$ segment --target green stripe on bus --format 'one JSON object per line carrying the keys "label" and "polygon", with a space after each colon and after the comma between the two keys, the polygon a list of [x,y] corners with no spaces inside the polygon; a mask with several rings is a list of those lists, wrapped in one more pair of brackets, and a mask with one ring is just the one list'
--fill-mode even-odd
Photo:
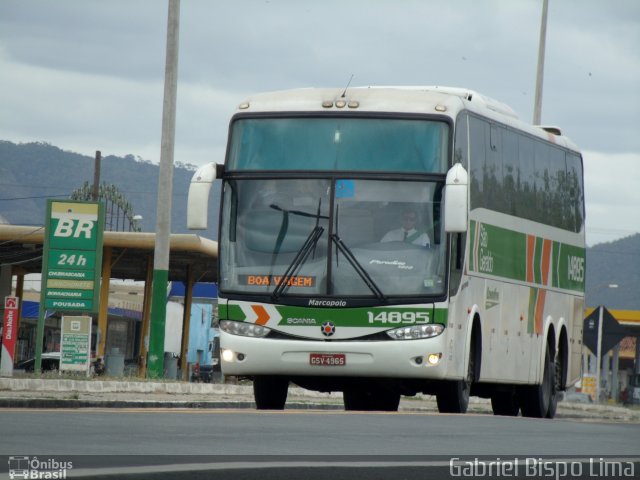
{"label": "green stripe on bus", "polygon": [[527,332],[530,334],[534,332],[535,328],[535,309],[537,302],[538,292],[538,288],[531,288],[529,294],[528,317]]}
{"label": "green stripe on bus", "polygon": [[542,239],[536,237],[535,242],[534,266],[534,283],[539,284],[543,284],[542,275],[542,250],[543,244]]}
{"label": "green stripe on bus", "polygon": [[278,324],[282,326],[297,326],[320,325],[327,321],[333,322],[336,326],[353,327],[377,327],[426,323],[434,322],[433,308],[429,307],[396,307],[334,308],[318,308],[283,306],[278,306],[277,309],[282,318]]}
{"label": "green stripe on bus", "polygon": [[469,267],[471,271],[477,271],[475,259],[476,239],[475,234],[476,236],[476,222],[471,220],[470,225],[470,240],[471,250],[469,253]]}
{"label": "green stripe on bus", "polygon": [[[543,271],[550,265],[543,265],[544,238],[531,236],[531,264],[528,265],[527,251],[528,235],[507,229],[472,220],[470,224],[470,251],[468,256],[469,274],[484,274],[508,280],[526,282],[528,272],[533,284],[542,287],[554,287],[584,293],[585,248],[562,243],[557,241],[549,242],[551,263],[549,274],[551,280],[547,279],[548,284],[544,285]],[[527,271],[530,266],[531,272]]]}
{"label": "green stripe on bus", "polygon": [[560,271],[558,267],[558,263],[560,256],[560,251],[563,245],[559,242],[555,241],[554,240],[552,248],[552,263],[551,286],[557,288],[558,288],[560,283],[559,278],[559,273]]}
{"label": "green stripe on bus", "polygon": [[[440,323],[446,325],[448,316],[448,309],[444,308],[435,309],[431,306],[421,307],[371,307],[349,308],[320,308],[277,305],[276,309],[281,318],[278,325],[291,327],[318,326],[327,321],[333,322],[336,326],[349,327],[390,327],[429,323]],[[247,316],[238,304],[230,303],[219,309],[219,316],[221,320],[247,321]],[[265,305],[258,303],[254,304],[246,303],[246,308]]]}

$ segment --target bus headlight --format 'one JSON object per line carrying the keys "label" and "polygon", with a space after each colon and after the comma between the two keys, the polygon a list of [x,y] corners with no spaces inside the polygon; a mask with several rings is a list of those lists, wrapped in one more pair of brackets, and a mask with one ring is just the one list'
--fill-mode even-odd
{"label": "bus headlight", "polygon": [[221,349],[221,357],[223,361],[228,363],[234,360],[234,355],[233,351],[226,349]]}
{"label": "bus headlight", "polygon": [[241,336],[262,338],[270,333],[270,329],[263,326],[245,322],[222,320],[220,323],[220,329],[227,333]]}
{"label": "bus headlight", "polygon": [[437,365],[442,357],[442,353],[432,353],[427,356],[427,362],[428,364],[433,366]]}
{"label": "bus headlight", "polygon": [[444,330],[444,326],[440,324],[429,324],[425,325],[418,325],[403,327],[387,331],[388,336],[395,340],[407,340],[431,338],[441,334]]}

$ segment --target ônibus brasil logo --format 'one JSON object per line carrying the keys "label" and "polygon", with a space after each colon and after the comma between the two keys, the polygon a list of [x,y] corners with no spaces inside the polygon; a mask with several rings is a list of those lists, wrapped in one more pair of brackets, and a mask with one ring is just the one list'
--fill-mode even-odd
{"label": "\u00f4nibus brasil logo", "polygon": [[42,459],[38,459],[38,457],[20,456],[9,456],[8,460],[9,474],[10,479],[22,478],[23,479],[67,479],[67,471],[73,469],[73,462],[69,461],[60,461],[52,458]]}
{"label": "\u00f4nibus brasil logo", "polygon": [[332,336],[335,332],[335,326],[333,322],[328,321],[324,323],[323,323],[321,327],[322,334],[327,337]]}

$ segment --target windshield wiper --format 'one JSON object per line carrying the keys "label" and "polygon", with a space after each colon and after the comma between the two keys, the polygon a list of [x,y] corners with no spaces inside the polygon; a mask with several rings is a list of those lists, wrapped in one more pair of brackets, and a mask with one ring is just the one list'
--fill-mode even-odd
{"label": "windshield wiper", "polygon": [[325,215],[320,215],[320,207],[317,213],[311,213],[299,210],[293,210],[285,209],[276,204],[270,204],[269,207],[275,210],[295,215],[319,219],[328,219],[329,217]]}
{"label": "windshield wiper", "polygon": [[[320,198],[318,202],[318,206],[316,214],[306,212],[298,210],[293,210],[285,209],[276,204],[270,204],[269,207],[283,213],[283,218],[281,226],[274,249],[271,266],[273,267],[283,241],[288,229],[289,221],[289,214],[316,219],[316,227],[318,226],[320,219],[328,219],[329,217],[321,214],[321,207],[322,199]],[[315,257],[315,247],[314,249],[314,259]]]}
{"label": "windshield wiper", "polygon": [[325,230],[320,226],[316,226],[312,230],[302,246],[278,283],[272,294],[272,300],[276,300],[284,291],[288,286],[291,279],[295,276],[297,272],[307,259],[311,251],[315,246]]}
{"label": "windshield wiper", "polygon": [[387,298],[382,292],[366,270],[362,266],[348,247],[337,234],[333,234],[329,237],[336,245],[339,251],[342,253],[365,283],[369,289],[373,292],[380,301],[386,302]]}

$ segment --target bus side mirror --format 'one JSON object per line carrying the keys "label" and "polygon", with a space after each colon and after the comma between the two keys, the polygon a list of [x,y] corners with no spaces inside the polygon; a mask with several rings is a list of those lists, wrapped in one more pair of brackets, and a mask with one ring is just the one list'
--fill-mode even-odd
{"label": "bus side mirror", "polygon": [[187,210],[187,228],[192,229],[207,229],[209,196],[211,187],[217,175],[217,169],[223,167],[214,163],[210,163],[199,168],[193,176],[189,186]]}
{"label": "bus side mirror", "polygon": [[444,213],[444,226],[447,233],[467,232],[468,202],[468,173],[460,163],[456,163],[448,172],[446,178],[446,183],[444,200],[445,204]]}

